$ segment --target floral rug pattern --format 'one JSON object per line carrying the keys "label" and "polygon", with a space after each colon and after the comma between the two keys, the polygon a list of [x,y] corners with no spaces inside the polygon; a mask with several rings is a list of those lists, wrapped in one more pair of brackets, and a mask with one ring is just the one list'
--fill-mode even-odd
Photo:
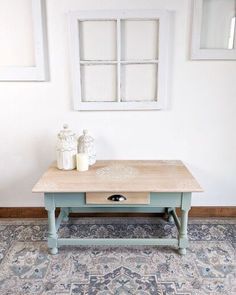
{"label": "floral rug pattern", "polygon": [[[152,246],[146,246],[126,247],[122,246],[112,247],[107,246],[77,247],[66,246],[59,248],[59,252],[56,256],[48,254],[46,241],[47,231],[47,221],[43,219],[29,220],[14,220],[0,219],[0,295],[34,294],[63,295],[73,294],[88,295],[194,295],[214,294],[236,295],[236,219],[190,219],[188,230],[190,245],[185,256],[180,256],[174,247]],[[71,219],[68,223],[64,223],[60,228],[59,235],[65,237],[108,237],[176,237],[177,231],[174,225],[160,218],[87,218]]]}

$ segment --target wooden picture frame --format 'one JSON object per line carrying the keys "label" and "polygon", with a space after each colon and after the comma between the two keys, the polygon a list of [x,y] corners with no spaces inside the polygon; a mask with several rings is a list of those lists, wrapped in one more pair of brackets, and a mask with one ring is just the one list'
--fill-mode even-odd
{"label": "wooden picture frame", "polygon": [[45,0],[31,0],[32,8],[33,31],[34,49],[35,62],[35,66],[0,66],[0,81],[45,81],[49,79],[48,68],[47,44],[46,31],[46,21]]}
{"label": "wooden picture frame", "polygon": [[[98,10],[94,11],[85,11],[69,12],[69,25],[70,47],[73,93],[74,109],[79,111],[88,110],[145,110],[162,109],[166,107],[168,94],[167,92],[168,76],[169,47],[170,21],[170,12],[166,10]],[[148,20],[153,21],[158,20],[159,27],[158,44],[158,58],[156,59],[122,60],[121,51],[121,36],[122,32],[121,27],[121,22],[129,20],[127,21],[136,20],[143,21]],[[81,58],[80,29],[81,23],[88,21],[115,21],[116,25],[116,58],[113,60],[86,60]],[[155,97],[153,101],[134,101],[126,101],[122,100],[122,81],[121,68],[128,64],[135,65],[153,65],[158,66],[157,81],[156,80],[157,85]],[[85,65],[116,65],[116,92],[115,101],[83,101],[82,86],[81,67]]]}
{"label": "wooden picture frame", "polygon": [[[234,27],[234,34],[233,49],[221,48],[201,48],[202,25],[203,21],[203,5],[205,0],[193,0],[192,11],[192,25],[191,48],[191,59],[194,60],[236,60],[236,40],[235,42],[236,36],[235,37],[236,32]],[[218,32],[216,32],[216,34],[221,34]],[[236,7],[235,9],[235,15],[236,13]]]}

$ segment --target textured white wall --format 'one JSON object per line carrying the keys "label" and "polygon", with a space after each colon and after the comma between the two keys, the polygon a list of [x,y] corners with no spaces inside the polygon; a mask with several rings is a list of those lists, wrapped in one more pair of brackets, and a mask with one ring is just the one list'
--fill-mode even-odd
{"label": "textured white wall", "polygon": [[[141,1],[135,0],[47,0],[47,10],[50,68],[51,78],[49,82],[0,82],[0,118],[1,122],[0,133],[1,138],[0,151],[0,206],[43,206],[43,199],[41,195],[31,193],[31,188],[45,169],[55,158],[54,150],[57,132],[66,121],[78,134],[84,128],[88,128],[96,139],[98,159],[182,159],[188,166],[204,188],[204,193],[194,194],[193,205],[236,205],[236,115],[236,61],[190,61],[188,55],[190,28],[190,0],[145,0]],[[166,111],[104,112],[74,112],[72,108],[68,42],[68,31],[66,14],[69,10],[90,9],[118,9],[121,8],[139,9],[164,8],[175,10],[175,23],[173,35],[172,78],[170,86],[171,98],[171,108]]]}

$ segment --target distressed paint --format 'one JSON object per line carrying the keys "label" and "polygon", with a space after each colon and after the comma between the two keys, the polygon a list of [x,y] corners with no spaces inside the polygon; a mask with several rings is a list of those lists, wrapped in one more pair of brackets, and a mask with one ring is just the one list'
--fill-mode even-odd
{"label": "distressed paint", "polygon": [[[170,28],[171,13],[167,10],[159,10],[154,9],[150,10],[104,10],[82,11],[69,12],[70,51],[71,55],[71,65],[73,85],[73,93],[74,109],[79,111],[88,110],[144,110],[161,109],[166,108],[168,96],[167,88],[168,80],[168,71]],[[159,58],[154,60],[149,60],[148,63],[153,64],[158,64],[158,68],[156,86],[156,94],[155,101],[137,101],[133,100],[128,102],[122,101],[123,87],[124,81],[121,69],[121,65],[127,61],[121,61],[121,40],[122,42],[120,20],[129,20],[131,19],[138,20],[158,20],[160,24],[159,29],[159,40],[158,44]],[[90,20],[112,20],[116,21],[116,34],[117,40],[116,42],[117,50],[116,49],[117,57],[115,61],[91,61],[81,60],[80,53],[80,21],[87,21]],[[112,102],[97,101],[93,102],[83,102],[81,90],[82,88],[81,82],[80,65],[87,63],[92,64],[109,64],[113,63],[117,65],[117,81],[116,79],[117,86],[116,101]],[[131,61],[132,64],[146,63],[146,60],[136,61]]]}
{"label": "distressed paint", "polygon": [[[179,253],[183,255],[186,254],[186,248],[188,245],[187,229],[188,213],[191,206],[191,193],[150,193],[150,204],[146,205],[123,205],[119,204],[105,205],[86,205],[85,193],[45,193],[45,206],[48,211],[48,221],[49,225],[48,240],[48,246],[50,249],[51,254],[57,254],[57,247],[63,245],[162,245],[179,246]],[[179,235],[178,239],[160,239],[162,238],[148,239],[145,238],[139,239],[73,239],[67,238],[65,239],[57,237],[57,232],[64,217],[67,218],[70,212],[107,212],[105,211],[114,212],[163,212],[167,211],[173,218],[179,231]],[[175,207],[181,208],[181,220],[180,222],[175,212]],[[61,211],[59,217],[55,219],[55,207],[61,207]]]}

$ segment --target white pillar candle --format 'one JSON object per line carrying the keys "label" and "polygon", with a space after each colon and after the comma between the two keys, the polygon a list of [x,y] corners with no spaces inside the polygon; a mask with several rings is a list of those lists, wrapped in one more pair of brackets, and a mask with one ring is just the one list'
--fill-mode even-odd
{"label": "white pillar candle", "polygon": [[76,156],[76,162],[77,170],[80,171],[87,171],[89,166],[88,155],[85,153],[78,153]]}

